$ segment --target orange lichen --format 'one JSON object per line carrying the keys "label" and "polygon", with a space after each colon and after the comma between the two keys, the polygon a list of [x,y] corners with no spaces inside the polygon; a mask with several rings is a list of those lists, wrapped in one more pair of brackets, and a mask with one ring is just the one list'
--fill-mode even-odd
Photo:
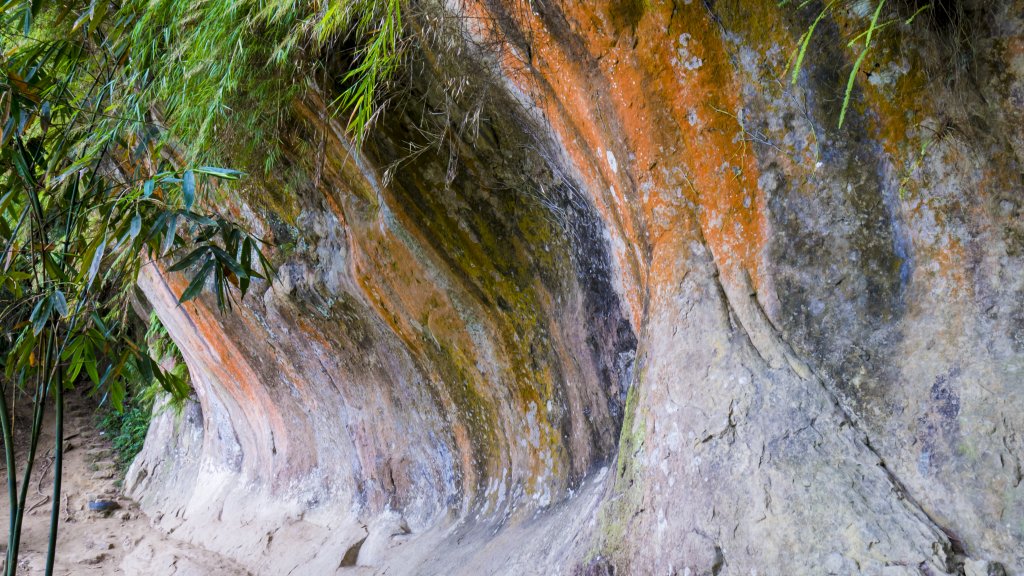
{"label": "orange lichen", "polygon": [[[320,186],[331,212],[346,226],[350,272],[368,304],[426,370],[433,394],[443,413],[451,415],[463,485],[469,495],[493,479],[509,480],[507,474],[525,460],[530,472],[525,478],[528,493],[550,488],[543,478],[559,478],[568,457],[558,425],[544,413],[536,414],[535,424],[540,443],[533,450],[523,451],[511,444],[500,423],[514,420],[507,410],[522,416],[555,400],[556,375],[541,361],[535,346],[544,334],[542,302],[552,302],[541,281],[521,275],[528,263],[493,256],[509,249],[484,220],[476,224],[471,238],[440,198],[442,191],[412,191],[425,195],[414,198],[395,197],[396,193],[410,194],[402,188],[376,189],[373,175],[365,173],[354,160],[336,161],[348,153],[332,120],[327,123],[323,146],[334,160],[324,164]],[[540,214],[515,220],[517,228],[532,245],[550,245],[551,250],[536,260],[555,272],[567,265],[554,257],[565,240],[551,237],[551,224]],[[482,373],[480,359],[496,352],[500,365]],[[484,339],[497,345],[494,351],[480,350],[472,332],[488,334]],[[524,246],[512,246],[509,256],[519,259],[530,253]],[[509,309],[507,314],[494,314],[488,309],[500,301]],[[379,211],[368,196],[385,201],[391,212]],[[527,210],[522,203],[509,207],[509,215]],[[431,185],[426,179],[412,184],[413,189]],[[576,466],[587,467],[586,453]],[[463,156],[459,162],[471,164],[475,159]],[[376,190],[372,195],[352,190]]]}
{"label": "orange lichen", "polygon": [[[571,38],[556,37],[541,13],[513,13],[521,28],[530,31],[531,61],[524,64],[510,51],[502,63],[506,74],[534,97],[590,191],[598,209],[624,243],[615,250],[635,324],[639,324],[645,296],[642,286],[667,284],[679,276],[688,239],[695,239],[694,205],[707,242],[727,279],[744,268],[756,279],[760,252],[764,244],[764,205],[757,188],[757,165],[751,149],[745,145],[735,117],[740,107],[739,92],[720,30],[701,5],[662,6],[646,11],[633,30],[612,29],[609,3],[576,3],[565,8],[568,27],[577,33]],[[469,9],[482,13],[487,9],[471,2]],[[685,167],[680,173],[669,167]]]}
{"label": "orange lichen", "polygon": [[[259,440],[269,444],[248,446],[244,453],[255,460],[247,465],[252,472],[275,471],[286,468],[297,474],[312,469],[316,457],[310,451],[289,450],[291,434],[302,434],[303,430],[289,426],[258,375],[218,320],[220,315],[200,299],[179,306],[176,302],[190,281],[181,273],[164,273],[155,262],[143,268],[139,284],[150,287],[146,296],[161,313],[162,321],[188,360],[193,355],[198,357],[189,362],[190,368],[202,367],[205,372],[197,376],[211,382],[215,382],[224,387],[227,397],[219,400],[232,402],[234,406],[228,410],[241,412],[239,423],[244,422],[252,432],[270,426],[271,434],[256,433],[239,435],[239,441],[244,444]],[[275,461],[275,454],[282,454],[282,462]]]}

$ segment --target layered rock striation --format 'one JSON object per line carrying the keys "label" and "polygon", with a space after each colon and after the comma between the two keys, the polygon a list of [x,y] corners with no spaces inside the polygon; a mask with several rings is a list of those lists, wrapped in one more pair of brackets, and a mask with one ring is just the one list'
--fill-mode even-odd
{"label": "layered rock striation", "polygon": [[278,275],[225,315],[205,300],[176,305],[188,279],[147,266],[139,285],[185,356],[199,400],[181,416],[159,415],[129,476],[131,490],[167,531],[238,560],[256,573],[521,574],[973,574],[1024,573],[1024,2],[942,1],[908,24],[921,5],[900,2],[858,72],[842,129],[837,126],[855,50],[846,47],[871,18],[852,2],[821,19],[793,83],[791,54],[824,7],[741,1],[505,2],[486,0],[425,7],[413,26],[448,27],[444,42],[425,42],[412,57],[402,94],[357,154],[324,110],[325,88],[295,104],[296,125],[285,142],[290,178],[267,178],[231,201],[232,210],[273,241]]}

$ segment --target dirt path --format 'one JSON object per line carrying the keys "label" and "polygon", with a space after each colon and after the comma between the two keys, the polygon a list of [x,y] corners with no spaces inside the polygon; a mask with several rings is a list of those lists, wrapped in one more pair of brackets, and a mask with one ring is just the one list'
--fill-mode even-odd
{"label": "dirt path", "polygon": [[[149,518],[139,510],[137,504],[123,496],[118,486],[119,474],[110,442],[96,430],[91,400],[75,396],[69,398],[66,412],[63,487],[55,575],[99,575],[116,574],[157,576],[244,575],[249,573],[221,556],[171,538],[151,526]],[[18,573],[28,576],[44,573],[51,506],[53,447],[53,428],[51,419],[42,438],[37,457],[37,471],[33,477],[27,501],[29,511],[24,520]],[[5,495],[0,500],[0,525],[4,526],[0,543],[0,554],[6,551],[8,503]],[[89,511],[89,500],[109,500],[117,503],[120,508],[107,512]],[[20,417],[16,425],[29,421],[23,408],[31,402],[22,398],[16,411]],[[26,441],[16,443],[19,449],[18,464],[25,461]]]}

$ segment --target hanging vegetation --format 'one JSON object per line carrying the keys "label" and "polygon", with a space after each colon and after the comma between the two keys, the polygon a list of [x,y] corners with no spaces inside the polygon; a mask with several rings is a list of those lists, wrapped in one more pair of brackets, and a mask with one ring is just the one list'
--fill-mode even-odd
{"label": "hanging vegetation", "polygon": [[[3,388],[0,409],[11,517],[4,574],[15,574],[27,494],[46,411],[53,409],[56,435],[50,542],[45,570],[52,574],[59,517],[64,393],[82,382],[121,411],[129,377],[158,384],[179,402],[190,390],[182,374],[164,371],[145,345],[137,343],[129,330],[132,292],[141,266],[166,259],[168,270],[192,275],[180,301],[196,298],[209,286],[224,311],[271,271],[261,240],[204,201],[217,186],[242,178],[243,172],[207,164],[218,156],[213,146],[225,133],[239,133],[266,149],[266,167],[274,162],[274,133],[291,100],[323,66],[320,54],[329,49],[343,50],[347,67],[333,79],[342,88],[334,110],[345,115],[352,137],[360,143],[377,110],[379,88],[398,68],[401,13],[400,0],[326,2],[205,0],[197,2],[130,0],[119,5],[101,0],[61,3],[25,0],[0,2],[0,143],[0,364]],[[18,390],[34,399],[26,461],[15,462],[13,414],[6,402]]]}

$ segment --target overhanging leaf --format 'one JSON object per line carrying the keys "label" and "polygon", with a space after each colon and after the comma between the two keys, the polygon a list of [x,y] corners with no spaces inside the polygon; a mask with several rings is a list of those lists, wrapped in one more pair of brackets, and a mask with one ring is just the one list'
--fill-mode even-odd
{"label": "overhanging leaf", "polygon": [[181,271],[198,262],[200,258],[208,255],[209,251],[209,246],[199,246],[183,258],[167,269],[171,272]]}
{"label": "overhanging leaf", "polygon": [[49,318],[52,307],[51,298],[42,298],[35,306],[30,316],[30,321],[32,324],[33,334],[37,335],[41,332]]}
{"label": "overhanging leaf", "polygon": [[161,246],[161,250],[160,252],[161,256],[165,255],[171,248],[173,246],[176,234],[178,219],[176,214],[171,214],[168,218],[166,231]]}
{"label": "overhanging leaf", "polygon": [[51,298],[53,301],[53,307],[62,317],[66,317],[68,314],[67,302],[65,296],[62,291],[56,289]]}
{"label": "overhanging leaf", "polygon": [[86,278],[85,288],[89,288],[93,282],[99,271],[105,248],[106,242],[102,235],[99,239],[92,256]]}
{"label": "overhanging leaf", "polygon": [[183,175],[182,184],[182,188],[184,203],[186,209],[191,209],[192,206],[195,200],[195,176],[193,170],[186,170]]}
{"label": "overhanging leaf", "polygon": [[182,294],[179,300],[179,304],[182,304],[197,297],[202,291],[207,279],[214,268],[215,261],[211,259],[204,265],[192,280],[186,289]]}
{"label": "overhanging leaf", "polygon": [[195,169],[196,172],[213,176],[224,179],[236,180],[245,174],[240,171],[226,168],[207,166],[203,166]]}
{"label": "overhanging leaf", "polygon": [[142,218],[140,214],[136,212],[131,221],[129,231],[129,237],[134,239],[138,236],[141,231],[142,222]]}

